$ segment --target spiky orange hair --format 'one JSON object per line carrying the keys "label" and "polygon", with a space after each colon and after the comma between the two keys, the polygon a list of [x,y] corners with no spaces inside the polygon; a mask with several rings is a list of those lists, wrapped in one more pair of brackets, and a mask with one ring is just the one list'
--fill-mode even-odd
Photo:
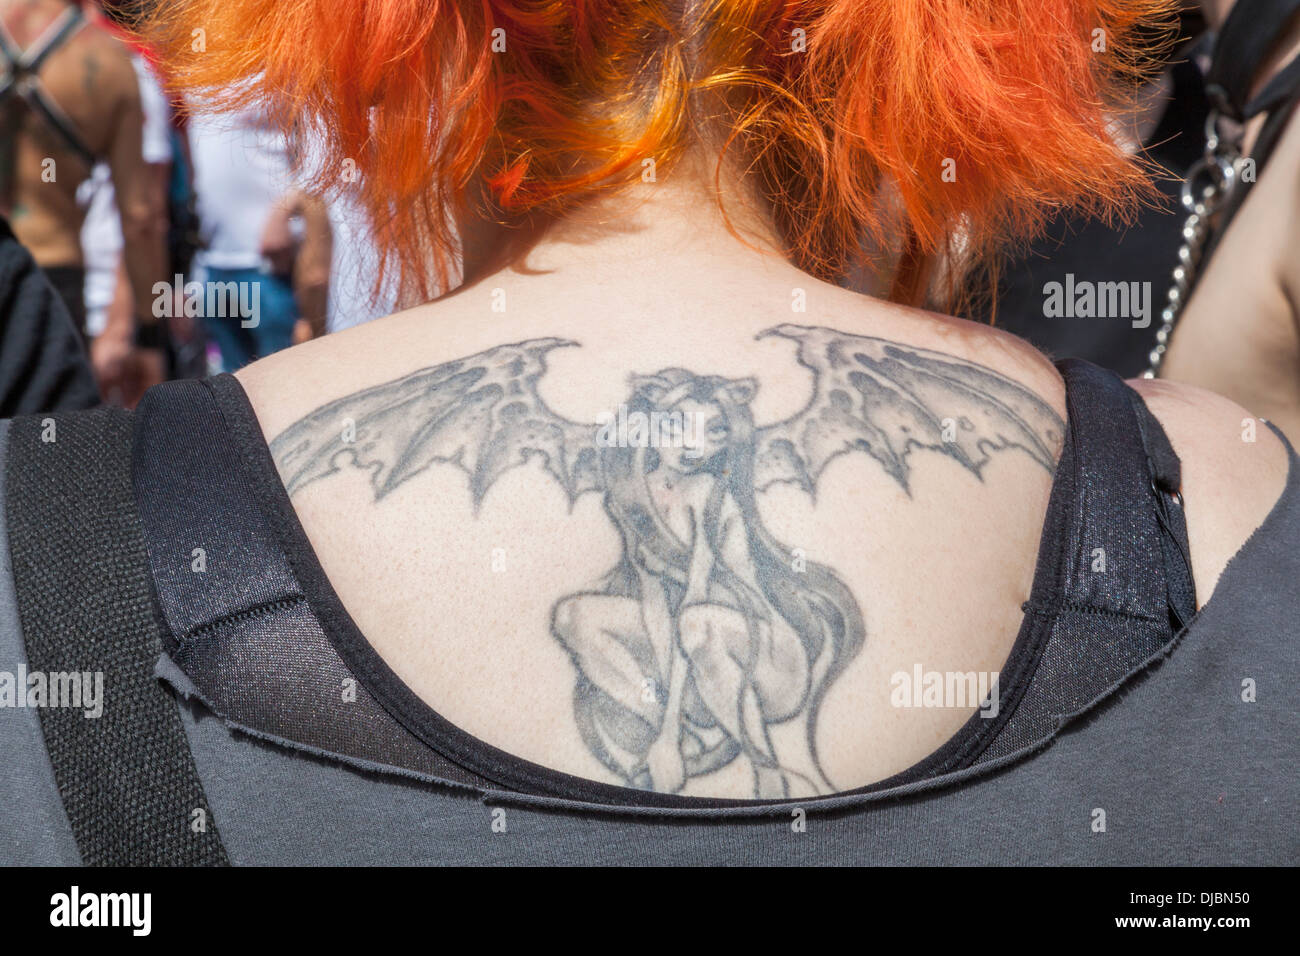
{"label": "spiky orange hair", "polygon": [[[291,125],[308,122],[324,139],[322,182],[356,187],[387,259],[422,291],[446,285],[456,248],[448,214],[461,191],[478,179],[505,212],[555,211],[638,176],[646,156],[663,172],[690,145],[707,101],[762,194],[771,200],[795,263],[821,277],[837,277],[871,245],[931,256],[956,237],[973,255],[1030,235],[1061,207],[1103,214],[1123,207],[1142,187],[1143,175],[1108,137],[1106,109],[1140,63],[1138,38],[1168,15],[1170,0],[345,0],[169,0],[143,26],[178,89],[207,92],[212,106],[242,106],[255,95]],[[901,243],[898,217],[884,219],[885,194],[901,217]],[[251,92],[240,82],[259,77]]]}

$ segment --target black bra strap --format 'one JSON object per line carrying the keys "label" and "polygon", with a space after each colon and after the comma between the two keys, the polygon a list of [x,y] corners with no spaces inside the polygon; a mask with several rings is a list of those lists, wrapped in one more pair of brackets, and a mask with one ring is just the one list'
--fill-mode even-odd
{"label": "black bra strap", "polygon": [[1195,594],[1185,560],[1187,545],[1177,494],[1180,465],[1162,430],[1133,391],[1116,374],[1083,361],[1069,360],[1057,364],[1066,382],[1068,428],[1045,523],[1037,573],[1026,613],[1041,620],[1041,646],[1036,649],[1036,673],[1005,726],[975,763],[999,758],[1047,739],[1068,719],[1115,690],[1177,637],[1195,610]]}
{"label": "black bra strap", "polygon": [[[1185,592],[1171,597],[1163,553],[1160,502],[1176,495],[1181,481],[1179,462],[1161,428],[1138,397],[1115,373],[1079,360],[1065,360],[1058,365],[1065,379],[1069,426],[1060,462],[1053,509],[1064,521],[1058,546],[1066,545],[1053,583],[1042,575],[1035,585],[1034,603],[1060,601],[1123,616],[1171,620],[1172,607],[1184,608],[1189,597]],[[1174,528],[1175,536],[1186,535]]]}
{"label": "black bra strap", "polygon": [[1162,427],[1136,392],[1128,390],[1147,457],[1148,469],[1151,476],[1157,516],[1163,531],[1161,538],[1165,561],[1171,618],[1178,629],[1187,626],[1196,612],[1196,599],[1181,486],[1181,464]]}
{"label": "black bra strap", "polygon": [[261,438],[239,431],[248,423],[228,423],[215,398],[213,381],[179,380],[150,389],[136,413],[132,460],[133,487],[145,534],[157,598],[170,633],[168,652],[212,711],[279,741],[293,741],[313,749],[422,771],[447,780],[478,784],[480,779],[421,743],[380,706],[337,655],[304,591],[275,517],[266,510],[258,479],[242,458]]}

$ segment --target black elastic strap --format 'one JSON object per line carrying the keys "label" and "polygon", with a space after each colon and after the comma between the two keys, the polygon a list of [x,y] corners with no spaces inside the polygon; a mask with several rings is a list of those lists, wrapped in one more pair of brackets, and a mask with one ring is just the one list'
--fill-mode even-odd
{"label": "black elastic strap", "polygon": [[131,413],[103,408],[78,414],[15,418],[8,435],[5,502],[19,615],[31,673],[102,675],[102,715],[86,718],[83,708],[44,706],[39,711],[47,748],[67,815],[84,863],[91,865],[223,865],[229,863],[191,754],[176,699],[154,675],[163,649],[151,591],[147,554],[133,504],[130,473]]}
{"label": "black elastic strap", "polygon": [[6,74],[0,82],[0,100],[9,90],[13,84],[13,77],[22,59],[22,51],[15,45],[2,21],[0,21],[0,65],[5,68]]}
{"label": "black elastic strap", "polygon": [[1035,672],[1015,710],[976,763],[999,759],[1050,737],[1063,723],[1113,692],[1168,646],[1182,628],[1170,609],[1195,607],[1189,573],[1185,580],[1169,573],[1171,551],[1178,552],[1178,544],[1165,542],[1167,519],[1161,515],[1161,484],[1177,483],[1178,461],[1155,419],[1143,420],[1144,405],[1117,374],[1077,359],[1057,363],[1066,383],[1067,432],[1049,504],[1032,592],[1025,608],[1029,617],[1039,619],[1047,631],[1035,660]]}
{"label": "black elastic strap", "polygon": [[84,141],[74,127],[71,121],[45,93],[41,87],[31,85],[22,96],[28,104],[63,141],[65,146],[75,153],[88,166],[94,166],[97,161],[97,156]]}
{"label": "black elastic strap", "polygon": [[208,380],[177,380],[150,389],[136,413],[132,458],[132,478],[159,607],[167,628],[167,652],[191,681],[203,702],[220,717],[272,739],[302,743],[315,750],[412,769],[459,783],[481,785],[487,782],[413,736],[369,693],[366,676],[355,674],[338,655],[325,632],[302,579],[312,571],[297,564],[285,544],[288,520],[297,522],[290,509],[277,513],[266,506],[272,492],[285,493],[273,471],[268,479],[244,461],[254,447],[269,457],[250,412],[242,421],[228,421],[214,393],[223,387],[243,395],[232,375]]}
{"label": "black elastic strap", "polygon": [[1158,519],[1162,528],[1161,544],[1165,560],[1165,572],[1167,577],[1171,620],[1178,630],[1188,625],[1196,613],[1196,596],[1181,488],[1181,463],[1163,429],[1136,392],[1131,397],[1147,458]]}

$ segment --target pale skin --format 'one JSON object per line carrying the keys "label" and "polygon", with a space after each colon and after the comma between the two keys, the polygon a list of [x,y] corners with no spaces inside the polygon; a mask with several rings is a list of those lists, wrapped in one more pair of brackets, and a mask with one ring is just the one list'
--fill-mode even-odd
{"label": "pale skin", "polygon": [[[165,279],[165,218],[157,172],[145,164],[141,150],[142,111],[137,79],[126,48],[104,30],[90,22],[46,60],[39,74],[47,92],[70,120],[89,148],[107,161],[111,171],[124,237],[124,267],[134,302],[152,302],[154,284]],[[12,187],[0,188],[0,201],[17,237],[42,267],[81,266],[80,230],[85,216],[75,199],[78,185],[91,173],[84,161],[26,110],[18,114],[18,128],[0,136],[12,143]],[[93,352],[102,389],[119,390],[130,400],[162,378],[163,358],[157,350],[136,350],[132,343],[132,323],[112,322]],[[25,49],[70,6],[64,0],[0,0],[0,16],[18,44]],[[52,159],[55,177],[44,175]]]}
{"label": "pale skin", "polygon": [[[705,532],[701,517],[714,481],[712,476],[695,471],[696,462],[681,455],[682,449],[666,449],[674,459],[664,471],[650,478],[652,500],[659,504],[663,518],[682,540],[691,544],[691,557],[686,594],[682,602],[683,611],[707,601],[712,555],[705,542]],[[687,671],[681,644],[676,632],[681,628],[680,618],[675,627],[657,629],[667,633],[653,635],[653,641],[663,664],[663,672],[670,675],[669,690],[664,729],[646,756],[652,779],[671,792],[677,791],[685,781],[684,768],[676,740],[671,737],[677,728]],[[700,454],[708,454],[712,449],[699,448]],[[645,587],[645,593],[656,594],[653,588]]]}
{"label": "pale skin", "polygon": [[[1063,383],[1051,363],[1023,342],[993,329],[891,304],[819,281],[782,258],[773,221],[735,170],[724,170],[720,187],[738,239],[717,210],[711,157],[703,152],[677,170],[530,231],[465,221],[466,283],[439,300],[269,357],[239,372],[269,440],[325,403],[426,367],[510,342],[548,335],[580,340],[583,347],[555,352],[541,390],[549,405],[575,421],[591,421],[625,397],[628,374],[675,366],[760,382],[753,414],[759,424],[789,415],[807,399],[808,382],[785,343],[754,338],[761,330],[790,319],[797,289],[807,306],[798,319],[941,351],[984,365],[1030,389],[1064,418]],[[570,506],[552,482],[521,469],[496,484],[476,514],[466,499],[463,473],[438,465],[375,507],[372,490],[361,473],[304,487],[292,500],[328,575],[364,634],[404,681],[447,719],[499,747],[560,770],[616,783],[588,753],[573,724],[573,661],[545,628],[553,604],[606,571],[622,549],[595,497]],[[776,538],[832,565],[863,609],[869,639],[824,701],[817,746],[829,777],[839,789],[860,786],[905,769],[944,743],[970,716],[962,709],[897,709],[889,703],[889,675],[918,661],[935,670],[996,671],[1011,651],[1033,571],[1052,475],[1023,456],[1008,454],[980,481],[956,467],[918,467],[911,498],[869,464],[828,468],[814,503],[800,490],[759,495],[762,517]],[[1193,565],[1201,603],[1209,599],[1224,565],[1264,517],[1282,489],[1287,463],[1281,444],[1261,425],[1256,442],[1242,442],[1243,408],[1198,389],[1160,382],[1136,383],[1181,454]],[[699,487],[666,515],[683,541],[699,542],[698,503],[712,483],[679,461],[663,475]],[[727,797],[753,796],[755,781],[747,761],[736,760],[729,771],[693,780],[682,793]],[[684,673],[689,644],[661,625],[652,638],[675,676]],[[652,757],[666,790],[677,781],[676,757],[663,744]],[[691,579],[698,594],[706,566],[693,550]],[[683,691],[670,680],[668,707],[680,706]],[[500,573],[486,570],[494,548],[504,556]],[[777,730],[772,743],[779,753],[791,744]]]}

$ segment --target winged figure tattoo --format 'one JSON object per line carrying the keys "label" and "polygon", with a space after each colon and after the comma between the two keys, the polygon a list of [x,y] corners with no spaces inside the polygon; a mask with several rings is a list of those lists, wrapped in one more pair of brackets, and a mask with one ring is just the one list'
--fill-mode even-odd
{"label": "winged figure tattoo", "polygon": [[[798,362],[812,373],[811,400],[792,417],[759,427],[750,411],[759,383],[672,368],[632,376],[619,422],[580,423],[552,413],[537,393],[549,352],[579,343],[546,337],[497,347],[332,401],[283,431],[270,446],[289,494],[349,466],[367,470],[377,500],[435,464],[463,468],[476,508],[502,473],[536,459],[567,494],[571,505],[586,493],[597,494],[623,545],[620,558],[604,577],[555,602],[548,632],[569,654],[574,670],[573,716],[590,752],[624,785],[673,793],[740,760],[752,772],[754,797],[764,799],[835,792],[817,753],[817,718],[825,695],[865,643],[864,617],[853,594],[832,568],[810,561],[770,533],[759,512],[758,494],[778,483],[789,483],[813,496],[830,460],[859,452],[876,461],[907,493],[914,455],[927,451],[949,456],[979,479],[991,454],[1016,450],[1051,472],[1064,428],[1060,417],[1035,394],[993,370],[946,354],[825,328],[782,325],[759,334],[794,340]],[[784,752],[774,746],[773,728],[796,721],[799,732],[782,734]]]}

